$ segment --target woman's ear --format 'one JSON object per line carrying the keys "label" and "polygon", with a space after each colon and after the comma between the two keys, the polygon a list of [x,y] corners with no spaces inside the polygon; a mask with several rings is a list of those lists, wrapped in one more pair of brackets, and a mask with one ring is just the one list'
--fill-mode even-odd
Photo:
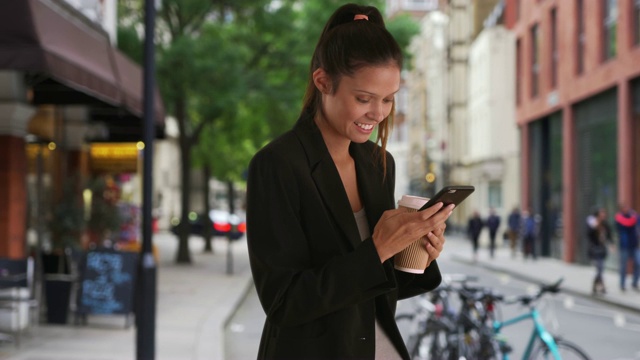
{"label": "woman's ear", "polygon": [[313,73],[312,77],[315,85],[321,93],[326,94],[331,93],[331,81],[329,77],[326,72],[321,68],[317,68]]}

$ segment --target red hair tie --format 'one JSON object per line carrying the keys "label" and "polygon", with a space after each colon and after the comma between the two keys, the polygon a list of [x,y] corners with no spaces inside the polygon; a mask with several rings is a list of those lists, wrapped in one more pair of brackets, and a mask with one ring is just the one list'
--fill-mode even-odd
{"label": "red hair tie", "polygon": [[356,14],[354,17],[354,21],[357,20],[368,20],[368,16],[363,14]]}

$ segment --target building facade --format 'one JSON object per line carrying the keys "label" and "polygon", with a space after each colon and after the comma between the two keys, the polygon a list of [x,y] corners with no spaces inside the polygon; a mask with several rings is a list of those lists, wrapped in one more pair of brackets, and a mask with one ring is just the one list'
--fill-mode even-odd
{"label": "building facade", "polygon": [[[143,110],[142,69],[114,46],[116,1],[23,0],[25,1],[0,3],[0,132],[0,207],[0,256],[21,258],[42,247],[54,227],[58,239],[82,237],[79,229],[85,220],[70,213],[86,211],[83,204],[91,198],[85,191],[90,178],[108,171],[121,174],[126,186],[117,194],[130,197],[131,202],[136,202],[135,193],[139,193],[139,185],[130,175],[138,172],[138,157],[141,147]],[[161,98],[156,90],[154,114],[157,135],[162,135],[164,126],[164,111]],[[105,190],[105,196],[113,193]],[[70,218],[76,219],[70,226]]]}
{"label": "building facade", "polygon": [[585,218],[596,207],[605,207],[611,217],[622,202],[637,209],[640,205],[640,108],[640,2],[633,0],[548,0],[538,1],[506,0],[506,24],[516,37],[516,121],[521,131],[522,203],[542,216],[541,237],[542,254],[556,255],[568,262],[586,262]]}
{"label": "building facade", "polygon": [[[472,44],[469,52],[468,135],[469,143],[468,154],[465,159],[473,184],[476,188],[474,195],[468,200],[471,207],[486,217],[492,208],[503,220],[501,225],[506,228],[506,219],[511,209],[519,206],[520,163],[519,150],[519,131],[515,123],[515,80],[515,43],[513,34],[499,24],[491,24],[482,30]],[[488,234],[483,232],[483,237]]]}
{"label": "building facade", "polygon": [[519,133],[515,124],[514,85],[514,68],[515,50],[513,36],[499,24],[503,8],[495,1],[460,1],[443,2],[442,11],[434,11],[424,16],[421,22],[421,33],[412,41],[411,50],[413,63],[407,79],[409,98],[407,121],[410,127],[411,154],[423,154],[411,158],[410,175],[415,193],[424,190],[425,176],[431,181],[424,194],[430,196],[443,186],[451,184],[473,184],[477,191],[455,211],[450,226],[464,231],[468,217],[476,210],[486,217],[492,207],[504,218],[513,206],[519,206]]}
{"label": "building facade", "polygon": [[407,108],[406,120],[409,131],[409,148],[412,155],[408,159],[409,176],[411,193],[424,196],[431,196],[440,188],[445,185],[443,173],[443,165],[446,161],[444,147],[448,141],[447,102],[447,54],[448,18],[442,11],[432,11],[424,16],[420,22],[421,31],[412,41],[410,48],[412,59],[411,68],[406,77],[407,90],[409,97]]}
{"label": "building facade", "polygon": [[[407,71],[402,71],[401,85],[396,97],[396,114],[393,132],[388,143],[388,150],[393,154],[396,164],[396,184],[395,197],[399,200],[403,194],[410,194],[420,196],[425,196],[423,189],[426,183],[424,174],[416,178],[416,162],[420,164],[424,162],[425,153],[421,150],[416,148],[413,139],[416,129],[407,116],[411,112],[410,107],[414,106],[413,93],[407,86],[411,79],[411,73]],[[438,0],[386,0],[385,16],[391,18],[403,14],[408,14],[418,22],[426,14],[438,8]],[[424,134],[424,130],[419,130],[418,134]],[[421,184],[416,188],[417,183]]]}

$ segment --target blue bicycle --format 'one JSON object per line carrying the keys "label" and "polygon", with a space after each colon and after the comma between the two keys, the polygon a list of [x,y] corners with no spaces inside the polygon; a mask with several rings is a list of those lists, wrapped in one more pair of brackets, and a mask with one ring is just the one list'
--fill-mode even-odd
{"label": "blue bicycle", "polygon": [[[556,283],[549,285],[542,285],[536,294],[519,296],[511,300],[506,299],[498,300],[506,304],[510,304],[519,303],[530,308],[527,312],[504,321],[494,320],[492,325],[494,337],[501,344],[500,348],[505,349],[510,348],[501,334],[501,330],[505,327],[530,319],[533,321],[533,330],[524,353],[523,354],[523,359],[533,359],[564,360],[579,359],[588,360],[590,359],[583,350],[573,343],[559,337],[553,335],[545,328],[539,312],[535,305],[536,301],[546,293],[556,293],[560,291],[560,284],[563,279],[559,279]],[[502,352],[502,360],[509,360],[509,352]]]}

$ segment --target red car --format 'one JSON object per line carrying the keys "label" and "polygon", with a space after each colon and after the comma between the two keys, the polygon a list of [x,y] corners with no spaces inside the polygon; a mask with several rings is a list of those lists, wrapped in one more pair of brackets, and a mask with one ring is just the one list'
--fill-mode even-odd
{"label": "red car", "polygon": [[[237,240],[243,237],[246,232],[246,224],[243,216],[238,214],[231,214],[227,211],[223,210],[211,210],[209,214],[213,228],[212,236],[227,237],[233,240]],[[192,213],[190,215],[190,222],[189,233],[192,235],[202,236],[204,228],[203,215]],[[174,234],[178,234],[179,220],[176,219],[171,229]]]}

